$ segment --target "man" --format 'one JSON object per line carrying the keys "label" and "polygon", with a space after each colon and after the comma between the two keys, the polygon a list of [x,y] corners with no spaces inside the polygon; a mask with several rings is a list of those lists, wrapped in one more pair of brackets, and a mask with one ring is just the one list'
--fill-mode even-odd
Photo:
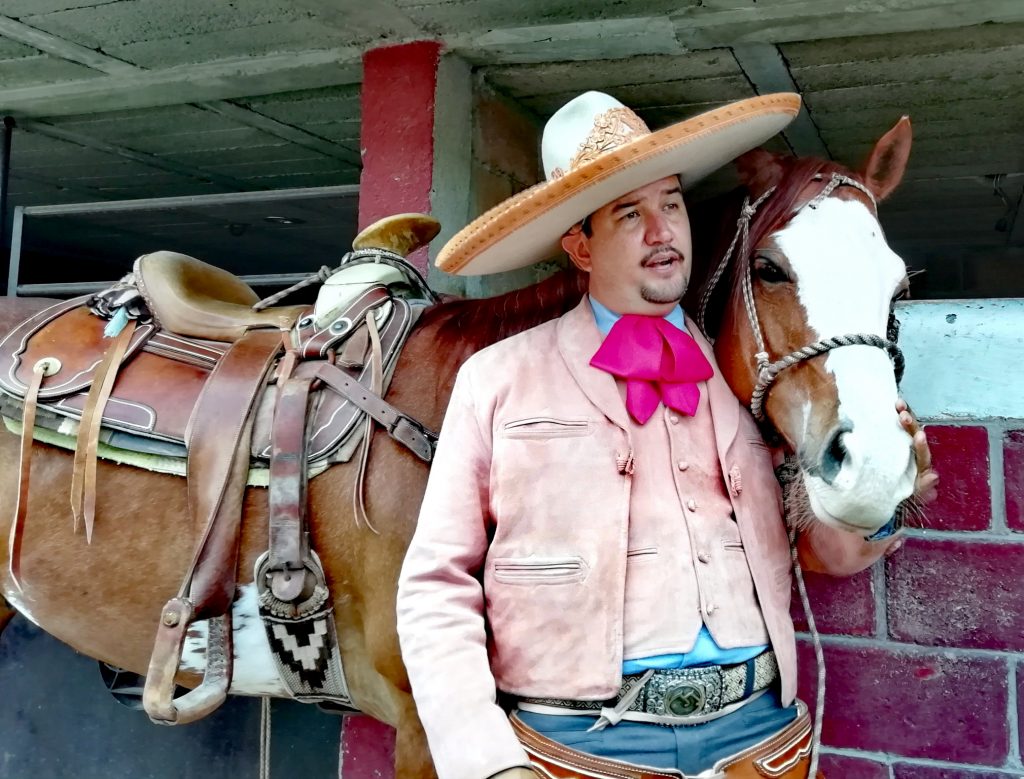
{"label": "man", "polygon": [[[440,779],[531,778],[530,757],[553,776],[681,776],[734,762],[741,777],[759,760],[787,761],[807,742],[806,708],[795,702],[795,643],[789,614],[788,544],[777,500],[752,505],[751,494],[778,494],[767,451],[751,444],[736,456],[747,488],[729,491],[719,458],[709,394],[736,404],[713,364],[710,349],[679,309],[692,267],[690,229],[681,187],[760,143],[785,126],[799,108],[797,96],[781,95],[743,101],[652,134],[630,110],[604,94],[586,93],[563,107],[544,128],[543,153],[548,181],[491,211],[454,238],[437,260],[444,269],[475,273],[505,270],[550,256],[557,242],[588,278],[588,296],[566,316],[497,344],[467,360],[456,381],[416,530],[402,573],[398,598],[399,636],[417,705]],[[622,366],[653,339],[657,350],[671,348],[685,375],[658,382],[659,396]],[[851,559],[867,566],[898,541],[898,536],[869,541],[824,528],[839,537],[815,566],[849,569]],[[753,419],[743,413],[740,436],[759,438]],[[741,535],[739,521],[756,513],[759,531]],[[517,709],[510,720],[497,694],[509,695]],[[921,463],[928,460],[922,434],[913,439]],[[805,757],[788,769],[808,771]]]}

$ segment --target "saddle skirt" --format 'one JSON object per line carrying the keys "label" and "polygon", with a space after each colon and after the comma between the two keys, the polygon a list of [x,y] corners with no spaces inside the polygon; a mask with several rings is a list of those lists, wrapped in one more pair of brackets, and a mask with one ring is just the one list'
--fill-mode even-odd
{"label": "saddle skirt", "polygon": [[[188,424],[208,377],[230,347],[230,343],[180,335],[162,329],[153,320],[137,325],[124,355],[111,393],[103,410],[101,441],[119,450],[182,458],[187,456]],[[108,320],[94,314],[88,306],[89,295],[52,305],[22,323],[0,342],[0,414],[11,420],[20,418],[20,407],[38,360],[55,357],[60,368],[39,390],[36,426],[69,437],[71,447],[97,369],[112,339],[103,336]],[[385,390],[389,383],[402,346],[425,304],[392,296],[385,285],[373,283],[363,289],[318,328],[311,308],[283,338],[300,356],[292,376],[311,376],[322,362],[329,359],[355,381],[369,387],[371,370],[365,318],[371,311],[380,333]],[[318,472],[331,463],[348,461],[356,449],[364,412],[337,392],[315,391],[308,420],[308,461],[311,472]],[[275,369],[257,404],[251,447],[253,468],[266,469],[271,455],[271,432],[277,392]],[[45,437],[50,444],[60,439]]]}

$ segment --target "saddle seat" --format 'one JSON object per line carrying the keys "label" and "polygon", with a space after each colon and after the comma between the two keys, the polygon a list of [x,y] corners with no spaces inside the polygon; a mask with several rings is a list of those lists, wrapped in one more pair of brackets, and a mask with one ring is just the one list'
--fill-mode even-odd
{"label": "saddle seat", "polygon": [[186,255],[167,251],[159,251],[137,258],[134,269],[136,281],[154,317],[161,328],[180,335],[222,342],[234,342],[250,329],[263,328],[290,329],[309,306],[283,306],[254,311],[251,307],[260,300],[255,292],[239,278],[227,271]]}

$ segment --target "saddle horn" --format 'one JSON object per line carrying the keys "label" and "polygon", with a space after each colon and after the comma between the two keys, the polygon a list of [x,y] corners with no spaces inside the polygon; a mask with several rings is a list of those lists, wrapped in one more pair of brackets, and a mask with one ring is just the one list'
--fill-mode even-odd
{"label": "saddle horn", "polygon": [[441,224],[431,216],[418,213],[403,213],[381,219],[368,226],[357,235],[352,243],[353,249],[384,249],[405,257],[427,244],[437,236],[441,228]]}

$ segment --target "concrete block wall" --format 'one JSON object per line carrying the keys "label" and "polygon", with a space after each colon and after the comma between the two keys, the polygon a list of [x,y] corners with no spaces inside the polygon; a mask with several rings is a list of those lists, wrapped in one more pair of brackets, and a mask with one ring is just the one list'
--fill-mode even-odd
{"label": "concrete block wall", "polygon": [[[847,580],[807,574],[808,591],[823,645],[827,670],[822,769],[826,776],[850,779],[1019,779],[1024,776],[1021,758],[1024,718],[1024,419],[934,423],[927,427],[937,469],[942,479],[939,499],[930,507],[921,527],[910,530],[902,548],[870,570]],[[793,617],[800,635],[800,695],[813,707],[817,669],[804,615],[795,591]]]}
{"label": "concrete block wall", "polygon": [[[484,81],[478,81],[474,87],[473,127],[470,204],[473,215],[480,215],[510,197],[543,179],[543,171],[539,153],[541,122],[525,108],[494,90]],[[565,260],[561,258],[555,261],[542,263],[516,271],[485,277],[467,277],[465,293],[473,297],[492,296],[531,285],[545,278],[560,267]]]}

